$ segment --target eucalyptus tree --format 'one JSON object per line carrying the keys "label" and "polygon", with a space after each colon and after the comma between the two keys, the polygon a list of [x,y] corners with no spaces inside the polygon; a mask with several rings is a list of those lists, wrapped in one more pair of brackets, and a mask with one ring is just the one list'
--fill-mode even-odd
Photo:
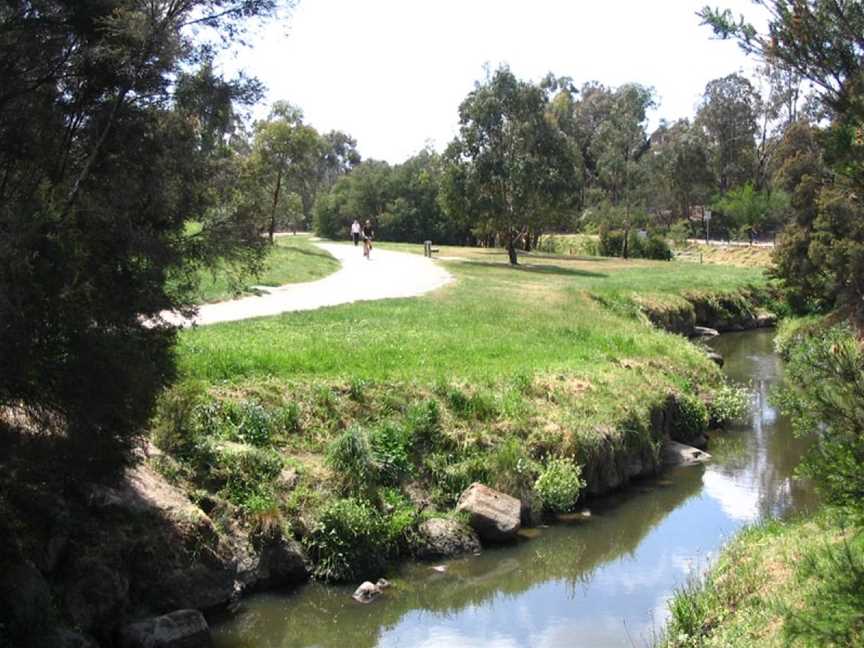
{"label": "eucalyptus tree", "polygon": [[324,154],[322,140],[315,129],[303,123],[302,111],[285,101],[275,102],[268,119],[256,124],[251,161],[259,181],[266,190],[268,196],[267,215],[267,231],[272,244],[280,217],[285,214],[292,194],[298,194],[302,197],[305,184],[310,176],[317,173],[318,163]]}
{"label": "eucalyptus tree", "polygon": [[[149,416],[156,393],[174,376],[173,329],[157,323],[161,310],[191,307],[191,293],[168,279],[216,256],[256,259],[261,239],[250,214],[216,209],[216,196],[209,188],[214,169],[226,166],[222,146],[231,129],[233,104],[258,98],[254,83],[222,80],[205,67],[216,49],[241,37],[249,21],[269,15],[276,0],[101,0],[97,2],[68,2],[57,0],[9,0],[0,5],[0,367],[0,407],[12,405],[33,415],[30,422],[57,431],[57,443],[65,445],[63,466],[104,470],[122,465],[136,433]],[[198,234],[189,236],[189,221],[196,221]]]}
{"label": "eucalyptus tree", "polygon": [[442,203],[451,217],[469,224],[477,231],[497,234],[507,248],[510,264],[518,264],[516,246],[533,231],[540,231],[571,206],[579,183],[577,172],[578,153],[549,115],[550,88],[517,79],[508,67],[501,67],[476,86],[459,107],[459,133],[445,153],[447,164],[442,185]]}
{"label": "eucalyptus tree", "polygon": [[717,179],[718,190],[723,193],[729,189],[752,180],[755,169],[755,147],[761,98],[751,82],[740,74],[732,74],[711,81],[707,84],[696,117],[696,125],[702,128],[709,145],[712,169]]}

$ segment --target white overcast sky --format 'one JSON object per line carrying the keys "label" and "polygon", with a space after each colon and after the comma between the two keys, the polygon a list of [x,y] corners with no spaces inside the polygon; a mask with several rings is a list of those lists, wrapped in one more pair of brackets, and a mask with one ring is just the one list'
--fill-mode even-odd
{"label": "white overcast sky", "polygon": [[356,137],[361,156],[399,163],[429,143],[441,151],[457,131],[458,105],[483,75],[483,66],[507,63],[517,76],[537,81],[548,72],[572,77],[577,85],[594,80],[613,86],[632,81],[655,87],[659,102],[650,122],[691,116],[707,81],[737,71],[750,75],[755,65],[733,43],[712,40],[709,28],[700,26],[695,12],[707,3],[721,5],[757,21],[759,15],[749,0],[540,0],[516,2],[509,0],[300,0],[297,8],[253,33],[250,47],[231,56],[224,66],[228,74],[240,68],[262,80],[268,88],[267,103],[284,98],[302,109],[308,122],[320,131],[340,129]]}

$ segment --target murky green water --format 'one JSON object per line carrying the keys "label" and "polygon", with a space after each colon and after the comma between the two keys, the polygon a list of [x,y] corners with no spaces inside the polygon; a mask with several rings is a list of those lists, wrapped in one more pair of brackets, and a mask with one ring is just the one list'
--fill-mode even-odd
{"label": "murky green water", "polygon": [[723,335],[712,345],[726,357],[726,371],[734,380],[752,385],[753,405],[749,421],[712,440],[713,463],[703,467],[676,469],[656,479],[641,481],[626,492],[591,504],[590,517],[579,517],[538,531],[537,536],[509,547],[485,550],[481,556],[449,561],[443,574],[433,570],[429,564],[408,564],[392,575],[394,586],[371,605],[356,604],[350,597],[353,588],[311,584],[286,595],[263,595],[247,600],[241,613],[215,629],[216,648],[284,648],[296,646],[414,646],[437,647],[476,646],[586,646],[647,646],[664,625],[666,600],[693,570],[703,569],[720,546],[742,526],[768,515],[780,515],[812,505],[812,493],[791,475],[805,446],[792,436],[788,424],[767,401],[768,388],[778,380],[783,367],[771,347],[772,332],[762,331]]}

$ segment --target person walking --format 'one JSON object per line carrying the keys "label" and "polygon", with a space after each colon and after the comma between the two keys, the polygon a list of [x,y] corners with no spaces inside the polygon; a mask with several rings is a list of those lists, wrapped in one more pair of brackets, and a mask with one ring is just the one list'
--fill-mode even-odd
{"label": "person walking", "polygon": [[374,238],[374,231],[372,227],[371,220],[366,220],[365,224],[362,229],[362,233],[364,244],[364,257],[371,260],[370,254],[372,247],[372,241]]}
{"label": "person walking", "polygon": [[361,226],[358,220],[356,218],[351,225],[351,236],[353,240],[355,246],[357,246],[359,242],[361,234]]}

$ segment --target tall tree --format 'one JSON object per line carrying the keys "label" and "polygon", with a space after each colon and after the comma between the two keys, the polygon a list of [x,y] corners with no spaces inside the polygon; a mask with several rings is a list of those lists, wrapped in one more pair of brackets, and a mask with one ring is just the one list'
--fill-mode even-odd
{"label": "tall tree", "polygon": [[270,198],[269,203],[267,226],[270,242],[273,243],[280,215],[286,211],[286,205],[292,192],[300,194],[302,200],[304,185],[309,176],[316,173],[319,159],[323,156],[321,139],[315,129],[303,123],[302,111],[288,103],[280,101],[275,103],[268,119],[257,124],[253,147],[253,159],[258,171],[260,181],[266,184]]}
{"label": "tall tree", "polygon": [[[721,38],[734,38],[745,51],[768,61],[778,61],[817,87],[831,124],[822,135],[815,134],[824,149],[825,174],[786,173],[787,181],[798,180],[794,186],[788,185],[795,214],[795,227],[788,228],[776,252],[780,276],[806,300],[817,300],[848,312],[860,329],[864,329],[864,223],[860,216],[864,209],[864,51],[864,4],[854,0],[757,0],[769,13],[768,31],[761,32],[742,18],[737,21],[729,10],[705,8],[700,15]],[[790,164],[790,170],[807,166]],[[800,272],[808,267],[812,272]]]}
{"label": "tall tree", "polygon": [[[267,14],[274,6],[274,0],[206,0],[65,2],[58,0],[10,0],[0,5],[0,367],[0,406],[21,406],[58,432],[57,443],[66,444],[64,467],[93,468],[93,473],[120,466],[140,426],[148,419],[155,394],[173,376],[173,329],[154,324],[162,310],[190,307],[190,294],[168,286],[169,276],[211,255],[258,247],[260,238],[253,222],[241,213],[230,215],[214,208],[214,195],[203,186],[223,160],[218,143],[226,137],[232,102],[250,98],[248,85],[220,81],[206,68],[198,76],[192,70],[207,61],[218,38],[194,39],[193,29],[209,31],[229,42],[239,36],[248,19]],[[189,220],[207,224],[196,237],[186,235]]]}
{"label": "tall tree", "polygon": [[507,67],[501,67],[482,83],[478,83],[459,108],[460,132],[445,152],[448,162],[442,197],[449,213],[481,230],[498,234],[506,246],[511,264],[518,264],[516,245],[533,230],[539,231],[571,204],[578,185],[576,152],[548,114],[550,89],[517,79]]}
{"label": "tall tree", "polygon": [[706,86],[702,102],[697,112],[696,124],[703,129],[710,146],[713,170],[717,178],[719,191],[723,193],[732,187],[745,183],[753,177],[755,157],[755,139],[758,129],[757,118],[760,101],[757,91],[749,80],[736,73],[710,81]]}

